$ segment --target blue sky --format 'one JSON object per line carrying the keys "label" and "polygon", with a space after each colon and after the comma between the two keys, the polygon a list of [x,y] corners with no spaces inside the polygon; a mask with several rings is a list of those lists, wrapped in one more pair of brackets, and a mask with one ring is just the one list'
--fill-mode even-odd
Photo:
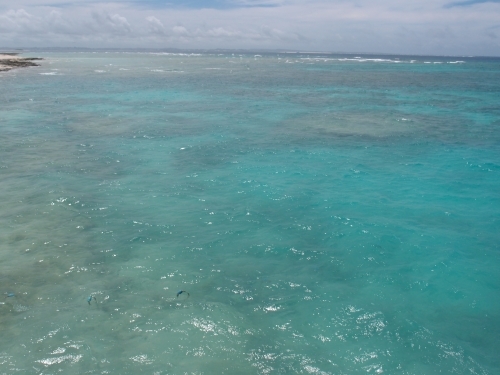
{"label": "blue sky", "polygon": [[487,3],[500,3],[500,0],[464,0],[466,1],[462,1],[450,2],[451,3],[445,5],[446,9],[447,8],[458,6],[471,6],[476,4]]}
{"label": "blue sky", "polygon": [[70,1],[66,0],[1,0],[0,5],[0,47],[97,47],[204,48],[281,49],[316,51],[453,55],[479,55],[500,56],[500,0],[412,0],[260,0],[143,0],[105,0]]}
{"label": "blue sky", "polygon": [[[184,7],[189,8],[200,8],[227,9],[236,8],[259,7],[268,7],[279,6],[279,3],[275,2],[268,2],[259,0],[257,1],[242,1],[220,0],[200,1],[202,0],[190,0],[164,1],[153,0],[145,2],[154,6],[161,7],[176,7],[180,8]],[[137,3],[141,3],[138,0]]]}

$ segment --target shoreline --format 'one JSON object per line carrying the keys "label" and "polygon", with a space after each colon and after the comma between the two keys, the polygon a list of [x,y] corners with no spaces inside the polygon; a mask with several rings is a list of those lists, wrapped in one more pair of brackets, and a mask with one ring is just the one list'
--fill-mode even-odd
{"label": "shoreline", "polygon": [[0,53],[0,72],[4,72],[9,71],[16,68],[30,67],[35,66],[41,66],[38,64],[32,61],[39,60],[43,60],[43,58],[32,57],[32,58],[28,57],[26,58],[18,56],[18,53]]}

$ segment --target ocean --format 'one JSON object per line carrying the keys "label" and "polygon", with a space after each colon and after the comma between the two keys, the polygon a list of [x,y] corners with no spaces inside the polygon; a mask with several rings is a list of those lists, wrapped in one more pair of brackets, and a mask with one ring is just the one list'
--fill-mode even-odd
{"label": "ocean", "polygon": [[365,374],[500,374],[500,58],[293,53],[114,51],[38,51],[24,55],[44,57],[40,67],[0,72],[0,374],[325,374],[340,375]]}

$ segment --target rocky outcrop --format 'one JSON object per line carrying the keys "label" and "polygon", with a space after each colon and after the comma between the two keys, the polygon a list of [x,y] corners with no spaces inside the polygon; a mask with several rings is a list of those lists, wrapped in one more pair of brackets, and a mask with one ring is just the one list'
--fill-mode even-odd
{"label": "rocky outcrop", "polygon": [[0,54],[0,71],[8,71],[15,68],[27,67],[36,66],[40,65],[32,61],[40,60],[44,60],[41,58],[23,58],[16,55],[18,54]]}

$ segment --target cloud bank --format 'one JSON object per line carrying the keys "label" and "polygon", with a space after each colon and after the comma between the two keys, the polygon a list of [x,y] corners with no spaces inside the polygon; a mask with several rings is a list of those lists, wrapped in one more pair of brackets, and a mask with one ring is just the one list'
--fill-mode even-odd
{"label": "cloud bank", "polygon": [[156,0],[136,1],[108,1],[90,0],[77,2],[36,0],[5,0],[0,7],[0,47],[56,47],[123,48],[127,47],[205,49],[217,48],[279,49],[351,52],[370,52],[414,54],[480,55],[500,56],[500,2],[480,0],[453,2],[442,0],[403,1],[399,0],[360,1],[342,0],[210,0],[206,1],[196,0],[165,2]]}

